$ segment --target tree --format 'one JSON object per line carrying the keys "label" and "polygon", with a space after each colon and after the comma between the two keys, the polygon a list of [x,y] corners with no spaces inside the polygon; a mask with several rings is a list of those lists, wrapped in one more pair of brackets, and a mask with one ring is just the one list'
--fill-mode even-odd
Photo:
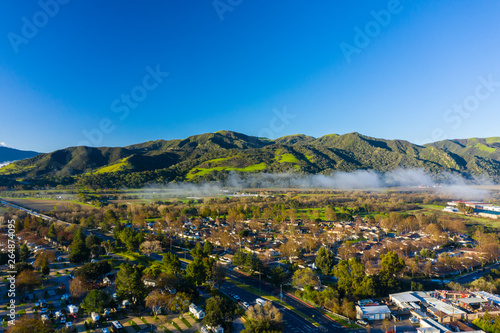
{"label": "tree", "polygon": [[93,284],[101,281],[104,276],[108,273],[111,272],[112,268],[111,264],[107,260],[103,260],[98,262],[92,263],[87,263],[83,265],[75,271],[75,277],[81,277],[85,282]]}
{"label": "tree", "polygon": [[102,290],[95,289],[90,291],[85,298],[81,304],[82,308],[89,313],[94,312],[99,313],[103,313],[105,308],[109,307],[112,302],[112,299],[110,295]]}
{"label": "tree", "polygon": [[137,266],[133,266],[128,263],[122,263],[119,267],[115,283],[116,283],[117,294],[120,299],[128,299],[135,303],[139,300],[143,300],[146,295],[146,290],[144,284],[141,279],[142,275],[142,270]]}
{"label": "tree", "polygon": [[377,288],[380,295],[384,296],[392,292],[397,292],[400,288],[400,281],[398,277],[405,268],[405,264],[403,259],[398,256],[395,252],[391,251],[390,250],[387,254],[383,254],[380,256],[381,260],[380,264],[381,270],[377,277]]}
{"label": "tree", "polygon": [[24,243],[21,245],[20,252],[20,257],[22,261],[27,261],[30,256],[30,251],[26,243]]}
{"label": "tree", "polygon": [[373,279],[365,274],[365,266],[355,257],[351,257],[348,261],[342,260],[334,267],[334,275],[338,280],[338,289],[345,295],[353,295],[357,297],[370,296],[374,294],[374,283]]}
{"label": "tree", "polygon": [[23,316],[15,321],[15,325],[9,326],[8,333],[32,333],[34,332],[39,333],[53,333],[54,329],[50,323],[50,321],[43,321],[38,317],[33,317]]}
{"label": "tree", "polygon": [[214,247],[212,243],[210,241],[206,241],[204,244],[204,251],[207,256],[209,256],[212,252]]}
{"label": "tree", "polygon": [[203,247],[202,247],[200,243],[196,243],[196,245],[190,252],[192,256],[195,260],[198,259],[202,259],[208,256],[205,252]]}
{"label": "tree", "polygon": [[43,261],[40,267],[41,267],[41,272],[43,276],[48,276],[50,274],[50,270],[49,263],[47,257],[45,257],[44,256]]}
{"label": "tree", "polygon": [[272,269],[271,268],[270,274],[271,282],[274,286],[279,287],[287,281],[288,275],[285,270],[282,266],[277,266]]}
{"label": "tree", "polygon": [[317,251],[317,256],[315,262],[316,266],[321,269],[321,270],[324,275],[328,275],[332,274],[334,270],[335,256],[332,251],[324,247],[322,247]]}
{"label": "tree", "polygon": [[241,267],[245,265],[246,261],[247,254],[241,251],[238,251],[234,254],[232,262],[233,265]]}
{"label": "tree", "polygon": [[195,285],[199,286],[204,283],[207,279],[208,278],[206,269],[204,264],[202,260],[198,258],[197,257],[194,261],[187,265],[186,270],[186,275],[191,278]]}
{"label": "tree", "polygon": [[424,258],[434,258],[436,257],[435,252],[429,249],[425,248],[420,251],[420,257]]}
{"label": "tree", "polygon": [[162,249],[160,242],[161,241],[155,240],[157,241],[144,241],[140,246],[140,251],[148,256],[149,256],[154,252],[160,252]]}
{"label": "tree", "polygon": [[86,246],[85,241],[85,237],[83,234],[82,228],[80,227],[75,234],[73,240],[71,247],[71,251],[69,255],[69,261],[72,263],[79,264],[89,260],[90,254],[90,249]]}
{"label": "tree", "polygon": [[176,274],[180,273],[181,269],[181,263],[179,257],[172,253],[165,253],[167,254],[163,254],[163,259],[162,261],[164,266],[168,271],[174,273],[172,274]]}
{"label": "tree", "polygon": [[208,281],[212,288],[216,287],[214,288],[220,289],[220,288],[225,281],[226,276],[226,272],[225,267],[221,264],[217,262],[214,262],[211,271],[211,275],[209,281]]}
{"label": "tree", "polygon": [[171,301],[172,297],[168,294],[164,294],[157,290],[155,290],[149,294],[145,299],[146,303],[145,302],[146,307],[151,307],[152,310],[155,317],[158,315],[162,308],[166,308],[170,306]]}
{"label": "tree", "polygon": [[56,237],[56,233],[54,224],[51,224],[48,231],[47,237],[49,237],[51,239],[55,239]]}
{"label": "tree", "polygon": [[183,313],[188,309],[191,302],[191,298],[187,293],[183,292],[178,292],[172,299],[171,303],[170,304],[170,309],[172,312],[176,312]]}
{"label": "tree", "polygon": [[38,273],[32,270],[26,269],[17,275],[15,284],[19,291],[22,292],[26,290],[32,292],[36,287],[41,286],[42,283],[41,278]]}
{"label": "tree", "polygon": [[298,289],[302,289],[306,287],[307,286],[317,286],[319,283],[318,277],[316,273],[309,268],[304,268],[306,269],[298,269],[294,274],[292,278],[292,283],[294,287]]}
{"label": "tree", "polygon": [[143,239],[143,234],[135,231],[131,228],[124,228],[124,229],[120,231],[118,235],[118,239],[125,245],[128,251],[136,252],[139,248],[139,245],[142,243]]}
{"label": "tree", "polygon": [[88,292],[92,289],[91,285],[85,281],[82,277],[76,277],[70,281],[69,288],[70,292],[73,297],[78,299],[82,297]]}
{"label": "tree", "polygon": [[213,296],[206,301],[205,314],[203,321],[204,324],[208,326],[215,327],[218,325],[228,326],[236,317],[235,310],[236,312],[236,306],[233,302],[228,299],[217,296]]}
{"label": "tree", "polygon": [[246,315],[248,319],[245,323],[245,329],[243,332],[247,333],[251,333],[275,331],[282,331],[283,315],[271,302],[267,302],[263,305],[258,305],[250,306],[246,312]]}
{"label": "tree", "polygon": [[251,274],[252,274],[257,271],[259,271],[262,267],[262,263],[261,261],[255,253],[253,253],[255,254],[247,255],[246,262],[246,266]]}

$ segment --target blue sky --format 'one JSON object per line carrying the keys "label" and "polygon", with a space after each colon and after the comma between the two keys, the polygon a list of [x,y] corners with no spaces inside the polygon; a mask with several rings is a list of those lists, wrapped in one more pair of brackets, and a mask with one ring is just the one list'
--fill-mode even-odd
{"label": "blue sky", "polygon": [[44,0],[37,2],[4,1],[0,3],[0,142],[16,148],[46,152],[74,145],[119,146],[151,140],[181,138],[200,133],[228,130],[273,137],[301,133],[317,137],[327,134],[356,132],[375,137],[404,139],[420,144],[446,138],[499,136],[500,104],[500,3],[492,1],[382,1],[337,1],[187,0],[115,1]]}

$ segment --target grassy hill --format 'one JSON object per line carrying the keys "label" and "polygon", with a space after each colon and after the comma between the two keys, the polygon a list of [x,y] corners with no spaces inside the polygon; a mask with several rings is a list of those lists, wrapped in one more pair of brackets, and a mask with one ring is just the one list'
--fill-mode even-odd
{"label": "grassy hill", "polygon": [[0,177],[12,179],[22,179],[28,181],[43,181],[65,177],[84,184],[99,186],[140,186],[148,182],[220,180],[227,178],[230,172],[244,173],[263,172],[272,173],[327,174],[336,171],[352,171],[360,169],[369,169],[383,172],[401,168],[421,168],[432,173],[446,172],[458,173],[467,176],[485,174],[496,180],[500,180],[500,138],[457,140],[447,140],[423,146],[416,145],[404,140],[387,140],[374,138],[355,133],[340,135],[333,134],[317,138],[299,134],[287,136],[273,140],[254,137],[230,131],[221,131],[192,136],[181,140],[159,140],[123,147],[72,147],[18,161],[0,169]]}

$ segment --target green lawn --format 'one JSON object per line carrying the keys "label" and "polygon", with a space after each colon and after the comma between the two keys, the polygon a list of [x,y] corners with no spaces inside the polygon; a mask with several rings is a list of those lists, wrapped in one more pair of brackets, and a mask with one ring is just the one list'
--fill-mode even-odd
{"label": "green lawn", "polygon": [[327,316],[333,319],[345,327],[351,329],[363,329],[363,327],[351,321],[351,322],[348,321],[340,317],[336,316],[332,314],[326,313]]}
{"label": "green lawn", "polygon": [[146,267],[149,266],[152,261],[154,261],[153,259],[144,255],[134,252],[127,251],[125,252],[115,252],[115,254],[119,256],[139,264],[141,264]]}
{"label": "green lawn", "polygon": [[174,321],[172,321],[173,326],[179,331],[182,332],[182,331],[178,324]]}
{"label": "green lawn", "polygon": [[181,318],[181,321],[189,328],[192,326],[185,318]]}
{"label": "green lawn", "polygon": [[131,320],[128,322],[136,332],[139,332],[140,330],[139,326],[132,320]]}

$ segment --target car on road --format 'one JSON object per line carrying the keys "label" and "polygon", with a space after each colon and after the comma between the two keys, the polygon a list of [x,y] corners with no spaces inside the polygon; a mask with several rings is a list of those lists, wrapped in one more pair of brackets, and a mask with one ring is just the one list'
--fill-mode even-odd
{"label": "car on road", "polygon": [[240,297],[238,295],[234,294],[233,297],[235,300],[239,301],[240,299]]}
{"label": "car on road", "polygon": [[247,302],[243,302],[242,305],[245,309],[248,309],[249,305],[249,303]]}
{"label": "car on road", "polygon": [[255,300],[256,304],[263,306],[266,302],[264,299],[258,298]]}

